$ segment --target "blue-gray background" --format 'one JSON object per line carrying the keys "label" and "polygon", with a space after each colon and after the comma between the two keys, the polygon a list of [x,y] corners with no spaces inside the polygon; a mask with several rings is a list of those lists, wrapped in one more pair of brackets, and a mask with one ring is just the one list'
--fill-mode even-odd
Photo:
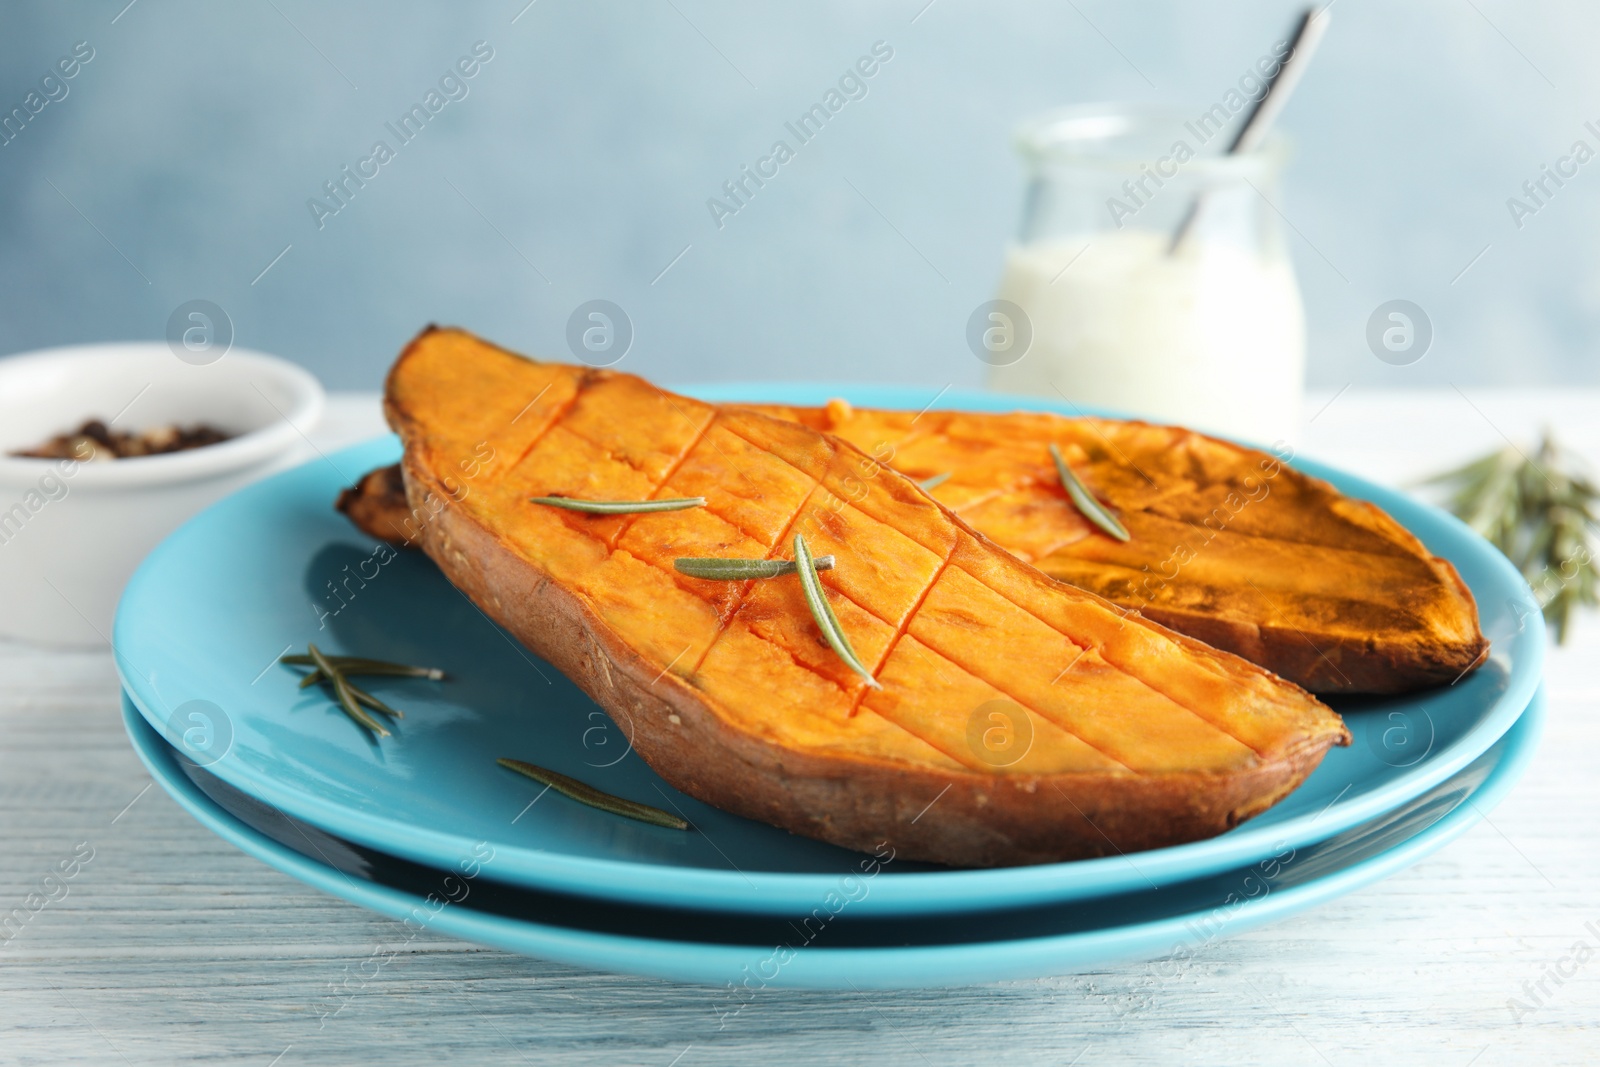
{"label": "blue-gray background", "polygon": [[[97,55],[0,155],[0,353],[89,340],[159,338],[178,304],[203,297],[226,308],[241,344],[297,359],[336,387],[374,387],[402,343],[428,320],[460,324],[517,349],[566,357],[565,323],[578,303],[609,298],[629,312],[637,337],[624,367],[669,382],[733,378],[840,378],[978,384],[982,369],[963,343],[967,315],[995,289],[1003,244],[1016,225],[1023,179],[1009,142],[1019,118],[1062,103],[1124,98],[1209,106],[1287,29],[1297,6],[1289,2],[979,3],[963,0],[755,5],[722,0],[419,4],[113,0],[80,4],[7,4],[0,19],[0,113],[14,108],[76,41],[88,40]],[[1597,383],[1591,342],[1600,312],[1600,161],[1590,163],[1519,229],[1505,201],[1580,138],[1600,147],[1582,123],[1600,117],[1596,6],[1495,0],[1338,0],[1329,37],[1281,123],[1297,146],[1280,201],[1309,314],[1311,383],[1318,386]],[[879,39],[895,49],[863,100],[851,104],[720,232],[704,203]],[[451,103],[320,231],[305,204],[343,165],[357,162],[476,40],[495,50],[463,101]],[[1414,300],[1432,317],[1437,339],[1421,363],[1391,368],[1368,352],[1363,329],[1373,308],[1393,297]]]}

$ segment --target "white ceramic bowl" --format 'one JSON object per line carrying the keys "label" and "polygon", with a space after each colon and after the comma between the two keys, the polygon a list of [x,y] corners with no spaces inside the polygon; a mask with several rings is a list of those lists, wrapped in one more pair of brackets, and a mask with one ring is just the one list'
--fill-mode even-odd
{"label": "white ceramic bowl", "polygon": [[[216,362],[198,366],[179,359],[165,343],[120,343],[57,348],[0,359],[0,635],[49,644],[102,645],[108,643],[117,598],[136,565],[162,538],[199,510],[247,483],[316,455],[306,436],[321,417],[325,394],[315,378],[292,362],[235,348]],[[20,458],[9,454],[78,428],[88,418],[99,418],[124,431],[204,422],[235,436],[226,442],[171,454],[93,462]]]}

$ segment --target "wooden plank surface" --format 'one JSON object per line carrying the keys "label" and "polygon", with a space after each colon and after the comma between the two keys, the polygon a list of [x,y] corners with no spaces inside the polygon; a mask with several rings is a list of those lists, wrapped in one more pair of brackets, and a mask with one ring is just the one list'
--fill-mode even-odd
{"label": "wooden plank surface", "polygon": [[[0,915],[35,897],[49,900],[0,947],[0,1063],[432,1064],[444,1061],[553,1064],[970,1063],[1459,1064],[1578,1064],[1600,1062],[1600,934],[1600,815],[1600,624],[1587,619],[1551,663],[1549,731],[1526,780],[1488,820],[1416,868],[1299,917],[1214,944],[1180,967],[1146,962],[1038,981],[907,993],[764,993],[723,1027],[717,991],[572,969],[423,933],[367,981],[338,1014],[321,1020],[331,983],[343,983],[377,947],[407,938],[398,924],[320,894],[250,859],[205,831],[152,784],[122,735],[116,677],[107,651],[64,652],[0,642]],[[1316,420],[1306,451],[1394,481],[1533,429],[1554,404],[1572,439],[1599,456],[1600,395],[1476,398],[1482,418],[1451,393],[1411,397],[1345,395]],[[330,445],[367,435],[375,425],[370,398],[341,398],[323,438]]]}

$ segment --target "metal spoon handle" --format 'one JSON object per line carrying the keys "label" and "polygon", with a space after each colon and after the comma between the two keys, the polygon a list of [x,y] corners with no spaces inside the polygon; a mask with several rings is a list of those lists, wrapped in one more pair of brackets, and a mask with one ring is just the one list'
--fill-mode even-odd
{"label": "metal spoon handle", "polygon": [[1330,23],[1330,17],[1326,10],[1310,7],[1303,12],[1290,39],[1288,54],[1267,82],[1265,90],[1257,100],[1227,151],[1231,154],[1251,151],[1259,144],[1283,108],[1305,71]]}
{"label": "metal spoon handle", "polygon": [[[1312,6],[1302,12],[1290,37],[1288,54],[1266,82],[1263,92],[1255,101],[1225,154],[1245,153],[1259,145],[1283,108],[1308,65],[1329,25],[1330,18],[1327,9]],[[1173,237],[1168,250],[1169,254],[1176,252],[1196,222],[1203,204],[1203,193],[1195,197]]]}

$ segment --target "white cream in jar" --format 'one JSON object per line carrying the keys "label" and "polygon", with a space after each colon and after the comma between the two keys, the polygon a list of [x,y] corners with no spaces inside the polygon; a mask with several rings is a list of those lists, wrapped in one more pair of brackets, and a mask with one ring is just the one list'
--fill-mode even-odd
{"label": "white cream in jar", "polygon": [[998,298],[1016,303],[1029,317],[1033,341],[1018,362],[992,368],[989,382],[995,390],[1060,396],[1079,404],[1117,409],[1148,418],[1261,442],[1293,437],[1298,427],[1305,366],[1304,316],[1292,268],[1284,259],[1224,243],[1189,241],[1170,253],[1171,234],[1129,228],[1080,238],[1054,238],[1008,249]]}
{"label": "white cream in jar", "polygon": [[[1276,137],[1245,153],[1224,153],[1231,127],[1167,108],[1123,104],[1073,107],[1042,115],[1019,130],[1018,146],[1030,173],[1018,235],[1008,251],[990,329],[985,332],[981,307],[969,322],[969,345],[990,368],[988,382],[996,390],[1037,394],[1265,444],[1298,436],[1306,361],[1304,311],[1283,238],[1277,179],[1288,153]],[[1007,322],[1012,303],[1022,310],[1026,322]]]}

